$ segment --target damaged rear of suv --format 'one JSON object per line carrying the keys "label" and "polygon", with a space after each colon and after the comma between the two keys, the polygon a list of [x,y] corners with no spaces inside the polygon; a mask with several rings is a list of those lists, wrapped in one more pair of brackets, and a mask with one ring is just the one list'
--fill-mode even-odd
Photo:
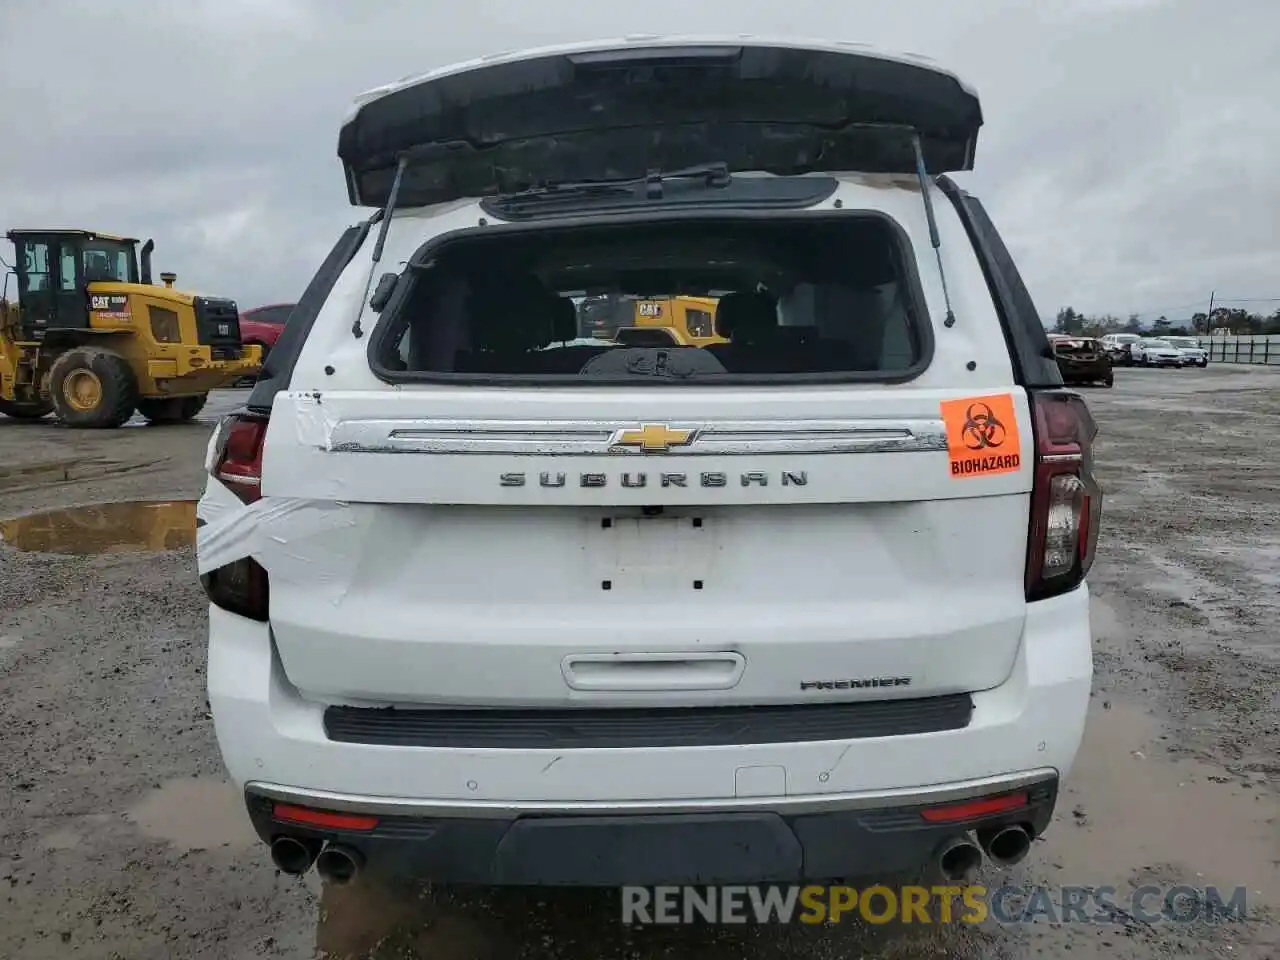
{"label": "damaged rear of suv", "polygon": [[[223,422],[210,444],[197,559],[210,602],[209,691],[221,753],[279,867],[346,881],[365,865],[442,882],[593,885],[780,881],[910,873],[933,867],[958,880],[981,862],[1015,863],[1046,827],[1081,738],[1092,675],[1087,584],[1101,507],[1090,452],[1096,428],[1080,396],[1065,389],[1029,295],[983,206],[944,174],[971,168],[981,116],[976,94],[928,62],[871,53],[861,46],[734,39],[590,43],[463,64],[368,94],[344,125],[339,146],[352,202],[382,211],[344,234],[301,298],[242,413]],[[715,302],[713,343],[641,345],[583,337],[578,304],[683,298]]]}

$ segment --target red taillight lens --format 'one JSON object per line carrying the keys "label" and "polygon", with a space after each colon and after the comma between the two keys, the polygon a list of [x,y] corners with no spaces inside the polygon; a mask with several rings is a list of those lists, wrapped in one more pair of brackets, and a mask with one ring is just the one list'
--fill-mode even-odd
{"label": "red taillight lens", "polygon": [[245,503],[256,501],[260,496],[263,445],[268,423],[267,419],[249,415],[235,415],[226,419],[222,425],[217,453],[213,468],[213,475],[227,486]]}
{"label": "red taillight lens", "polygon": [[[259,500],[261,493],[262,451],[268,422],[266,418],[241,414],[228,417],[220,426],[211,473],[247,504]],[[269,620],[269,583],[267,571],[251,557],[245,557],[200,576],[200,580],[211,602],[224,610],[262,622]]]}
{"label": "red taillight lens", "polygon": [[1036,455],[1026,573],[1026,599],[1037,600],[1067,592],[1082,583],[1093,562],[1101,507],[1101,491],[1092,473],[1092,446],[1098,429],[1082,397],[1067,390],[1031,391]]}

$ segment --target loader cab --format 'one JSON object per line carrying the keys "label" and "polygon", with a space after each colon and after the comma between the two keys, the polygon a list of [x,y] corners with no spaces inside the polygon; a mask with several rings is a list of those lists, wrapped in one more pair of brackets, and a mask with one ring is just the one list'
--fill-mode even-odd
{"label": "loader cab", "polygon": [[22,340],[41,341],[50,329],[89,329],[91,310],[103,312],[127,308],[126,294],[101,294],[101,303],[94,303],[88,287],[93,283],[139,283],[137,240],[77,230],[11,230],[7,236],[14,246]]}

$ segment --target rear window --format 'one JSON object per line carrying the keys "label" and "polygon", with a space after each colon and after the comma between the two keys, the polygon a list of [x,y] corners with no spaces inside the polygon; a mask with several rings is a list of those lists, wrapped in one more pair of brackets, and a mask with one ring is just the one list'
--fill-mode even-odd
{"label": "rear window", "polygon": [[1091,353],[1098,349],[1097,341],[1092,339],[1060,339],[1054,341],[1055,351],[1061,354]]}
{"label": "rear window", "polygon": [[[371,338],[370,354],[373,370],[386,381],[451,379],[502,380],[724,382],[823,379],[909,379],[928,366],[932,340],[911,253],[901,229],[880,215],[846,213],[838,217],[695,219],[666,222],[609,222],[554,228],[484,228],[448,237],[419,250]],[[641,312],[638,302],[674,301],[699,297],[705,308]],[[674,330],[683,322],[687,333],[713,342],[689,345]]]}

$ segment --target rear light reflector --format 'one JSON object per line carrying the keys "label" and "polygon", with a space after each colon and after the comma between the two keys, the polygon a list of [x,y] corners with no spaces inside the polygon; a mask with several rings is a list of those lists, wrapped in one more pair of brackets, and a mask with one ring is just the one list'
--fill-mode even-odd
{"label": "rear light reflector", "polygon": [[932,823],[946,823],[966,821],[1025,808],[1030,800],[1026,791],[1017,793],[928,807],[921,811],[922,820]]}
{"label": "rear light reflector", "polygon": [[378,818],[373,816],[314,810],[290,804],[276,803],[273,807],[272,818],[277,821],[328,829],[368,832],[372,830],[378,825]]}
{"label": "rear light reflector", "polygon": [[1032,601],[1065,593],[1077,587],[1086,577],[1094,558],[1101,507],[1101,491],[1093,474],[1093,443],[1098,429],[1082,397],[1070,390],[1030,390],[1036,451],[1026,567],[1026,597]]}

